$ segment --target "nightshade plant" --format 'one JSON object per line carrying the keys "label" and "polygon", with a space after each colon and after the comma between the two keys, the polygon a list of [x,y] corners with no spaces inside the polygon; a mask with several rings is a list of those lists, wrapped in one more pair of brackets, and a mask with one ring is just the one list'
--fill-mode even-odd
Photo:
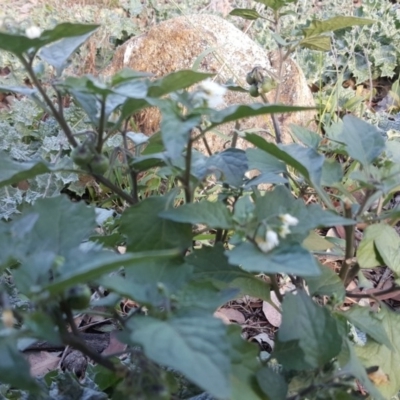
{"label": "nightshade plant", "polygon": [[[0,186],[5,187],[46,174],[68,173],[91,175],[109,204],[113,203],[118,211],[104,224],[98,218],[105,210],[82,201],[73,203],[66,195],[52,195],[25,205],[0,224],[1,305],[0,340],[0,388],[3,398],[56,398],[67,391],[71,398],[154,399],[185,398],[187,382],[219,399],[339,399],[361,398],[356,381],[375,399],[384,399],[396,394],[400,387],[400,344],[397,334],[400,317],[379,301],[377,311],[356,305],[343,312],[347,285],[364,270],[386,265],[396,278],[392,290],[397,290],[399,237],[392,226],[399,214],[385,207],[400,184],[399,147],[396,141],[386,141],[375,127],[351,116],[327,128],[326,139],[303,128],[293,127],[294,144],[286,145],[270,143],[258,135],[247,133],[244,138],[255,146],[245,151],[233,147],[207,156],[196,151],[196,141],[207,143],[207,134],[218,125],[253,115],[300,111],[301,107],[261,104],[232,106],[218,111],[211,107],[224,90],[207,80],[211,75],[183,70],[155,80],[146,74],[123,69],[104,83],[91,76],[62,77],[68,58],[97,26],[64,23],[42,33],[34,29],[27,32],[0,33],[0,49],[14,54],[21,61],[33,86],[2,86],[0,90],[25,95],[43,108],[46,119],[57,124],[68,141],[55,161],[36,158],[20,161],[3,150],[0,159]],[[240,338],[241,327],[223,324],[212,312],[227,302],[246,294],[270,302],[271,289],[281,302],[282,323],[274,340],[273,352],[267,357],[260,357],[258,347]],[[41,379],[33,378],[22,352],[36,339],[79,350],[97,365],[89,365],[82,384],[70,373],[49,373]],[[103,296],[90,300],[91,311],[113,319],[119,341],[128,345],[125,358],[97,353],[83,338],[73,316],[89,304],[87,284]],[[162,114],[160,131],[149,139],[134,131],[134,114],[146,107],[158,107]],[[85,129],[78,131],[66,120],[66,98],[86,115]],[[51,80],[38,79],[35,67],[38,58],[55,69]],[[325,239],[316,228],[344,227],[345,239]],[[122,297],[139,303],[139,310],[122,316],[117,307]],[[164,188],[149,194],[145,178],[162,175]],[[317,256],[337,258],[339,274],[319,262]],[[353,239],[357,224],[364,226],[364,236],[359,244]],[[355,327],[367,335],[362,347],[354,337]],[[375,387],[367,374],[379,371],[381,379]],[[121,145],[112,149],[108,144],[112,137],[119,136]],[[244,173],[257,168],[261,175],[250,180]],[[211,189],[203,183],[212,175],[216,181]],[[291,282],[290,291],[279,290],[283,281]],[[115,252],[118,245],[127,246],[124,255]],[[256,188],[260,183],[271,185],[267,191]],[[41,141],[40,136],[31,135],[26,141]],[[353,298],[372,294],[346,293]],[[183,90],[199,83],[193,92]]]}

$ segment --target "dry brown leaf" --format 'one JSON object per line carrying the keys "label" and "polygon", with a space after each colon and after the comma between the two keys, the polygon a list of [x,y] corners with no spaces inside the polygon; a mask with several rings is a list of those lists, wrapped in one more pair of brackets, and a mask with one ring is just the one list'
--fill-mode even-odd
{"label": "dry brown leaf", "polygon": [[221,313],[226,317],[227,317],[229,321],[238,323],[239,324],[244,324],[245,322],[245,318],[242,313],[235,309],[231,308],[222,308],[218,310]]}
{"label": "dry brown leaf", "polygon": [[223,313],[218,310],[219,311],[214,312],[213,316],[220,319],[227,325],[231,324],[231,322],[228,317],[223,314]]}
{"label": "dry brown leaf", "polygon": [[282,318],[281,313],[277,311],[275,307],[274,307],[270,304],[264,300],[263,304],[262,309],[265,316],[269,323],[275,327],[279,327],[281,324]]}
{"label": "dry brown leaf", "polygon": [[32,376],[37,377],[42,376],[46,374],[50,371],[57,369],[60,360],[60,356],[61,352],[55,352],[57,353],[51,352],[42,351],[40,352],[31,352],[27,353],[27,359],[30,365],[30,371]]}

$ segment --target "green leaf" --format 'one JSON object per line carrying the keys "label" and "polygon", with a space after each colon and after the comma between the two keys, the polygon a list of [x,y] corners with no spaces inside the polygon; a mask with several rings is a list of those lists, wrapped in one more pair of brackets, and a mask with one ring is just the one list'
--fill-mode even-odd
{"label": "green leaf", "polygon": [[142,346],[147,357],[158,363],[172,368],[183,374],[191,381],[212,395],[218,398],[230,398],[231,394],[230,379],[230,347],[226,339],[226,328],[221,321],[206,314],[192,310],[174,316],[166,320],[159,320],[149,316],[138,316],[129,320],[126,327],[130,330],[130,337],[132,344]]}
{"label": "green leaf", "polygon": [[261,365],[258,359],[259,350],[257,345],[249,342],[242,339],[241,334],[242,327],[231,325],[228,328],[228,334],[226,339],[229,341],[231,347],[230,351],[231,367],[231,375],[232,395],[231,400],[263,400],[264,396],[257,383],[255,374],[260,369]]}
{"label": "green leaf", "polygon": [[346,115],[343,119],[342,131],[339,136],[338,140],[345,144],[347,153],[354,159],[358,161],[366,168],[380,155],[385,148],[385,142],[378,128],[360,119],[350,115]]}
{"label": "green leaf", "polygon": [[6,93],[10,92],[27,96],[31,96],[34,94],[38,93],[38,90],[35,88],[31,88],[24,86],[18,87],[20,86],[5,86],[1,85],[0,88],[0,92],[4,92]]}
{"label": "green leaf", "polygon": [[340,352],[342,344],[342,338],[338,330],[338,326],[336,321],[325,307],[321,307],[314,303],[312,299],[303,290],[299,290],[297,295],[290,293],[286,294],[282,306],[282,324],[278,332],[278,337],[280,342],[289,342],[297,340],[300,347],[304,353],[305,362],[313,368],[320,368],[334,357]]}
{"label": "green leaf", "polygon": [[197,281],[193,280],[184,286],[176,296],[177,301],[181,310],[184,308],[187,310],[202,310],[211,313],[228,302],[236,298],[238,294],[238,290],[235,288],[225,288],[221,290],[218,286],[211,282],[203,281]]}
{"label": "green leaf", "polygon": [[235,121],[244,118],[261,115],[267,114],[282,113],[287,113],[292,112],[309,110],[315,108],[307,107],[294,106],[276,105],[268,105],[256,103],[249,105],[235,105],[231,106],[219,111],[215,110],[209,115],[209,119],[211,123],[205,131],[208,131],[213,129],[217,126],[225,123]]}
{"label": "green leaf", "polygon": [[311,295],[330,296],[336,296],[336,298],[344,300],[345,294],[345,290],[342,282],[336,273],[332,269],[327,266],[320,264],[321,275],[317,277],[312,277],[306,279],[309,289]]}
{"label": "green leaf", "polygon": [[66,23],[63,23],[50,30],[45,30],[40,37],[33,39],[29,39],[28,37],[21,35],[16,35],[0,32],[0,49],[10,52],[18,56],[22,56],[30,50],[37,51],[43,47],[61,39],[81,36],[95,31],[98,27],[98,25],[90,25]]}
{"label": "green leaf", "polygon": [[304,38],[299,42],[299,46],[313,50],[320,51],[326,51],[324,52],[330,51],[331,47],[331,38],[328,36],[311,36],[313,37],[308,37]]}
{"label": "green leaf", "polygon": [[252,274],[236,266],[230,265],[224,251],[222,244],[218,244],[213,247],[203,247],[199,250],[195,250],[186,258],[186,262],[195,267],[193,272],[195,281],[208,280],[215,282],[222,282],[233,288],[239,288],[241,295],[247,295],[269,301],[270,299],[270,288],[268,283],[261,279],[256,277]]}
{"label": "green leaf", "polygon": [[321,186],[334,186],[342,181],[343,174],[343,170],[341,164],[334,159],[325,159],[322,169]]}
{"label": "green leaf", "polygon": [[297,0],[256,0],[256,2],[263,4],[267,7],[269,7],[273,9],[275,11],[277,11],[286,5],[287,5],[296,1]]}
{"label": "green leaf", "polygon": [[42,160],[35,160],[23,162],[19,162],[11,159],[7,153],[2,151],[0,154],[0,187],[17,183],[23,180],[33,178],[38,175],[44,174],[50,172],[50,170],[46,162]]}
{"label": "green leaf", "polygon": [[313,184],[319,186],[320,184],[322,173],[322,166],[324,162],[324,157],[311,148],[305,148],[297,144],[278,146],[276,144],[270,143],[258,135],[247,133],[245,137],[246,139],[260,149],[268,153],[294,168],[308,180]]}
{"label": "green leaf", "polygon": [[195,127],[200,125],[201,121],[201,115],[191,115],[187,117],[182,116],[180,111],[175,103],[171,101],[165,101],[158,105],[162,114],[161,127],[161,134],[165,149],[169,157],[173,159],[180,157],[190,138],[190,134]]}
{"label": "green leaf", "polygon": [[261,18],[261,16],[255,9],[239,8],[235,8],[228,14],[234,16],[238,16],[248,20],[255,20],[259,18]]}
{"label": "green leaf", "polygon": [[390,310],[386,307],[382,306],[381,314],[380,318],[382,327],[386,332],[394,349],[390,349],[385,345],[376,342],[372,340],[368,340],[365,346],[355,348],[357,354],[366,368],[367,367],[378,366],[388,377],[387,381],[379,382],[376,386],[385,399],[389,399],[396,394],[397,394],[400,389],[400,339],[398,333],[400,329],[400,315]]}
{"label": "green leaf", "polygon": [[207,161],[206,166],[209,172],[215,173],[220,180],[227,183],[232,186],[238,187],[242,185],[245,173],[247,172],[248,164],[246,154],[242,149],[230,148],[220,153],[212,155]]}
{"label": "green leaf", "polygon": [[365,368],[364,368],[356,354],[356,352],[353,346],[348,339],[344,339],[343,342],[342,352],[339,355],[338,360],[341,366],[342,372],[353,376],[359,380],[363,386],[370,394],[374,400],[383,400],[388,399],[380,394],[380,393],[372,383],[367,374]]}
{"label": "green leaf", "polygon": [[382,223],[368,226],[364,231],[363,237],[358,247],[357,252],[357,259],[360,267],[368,269],[386,264],[385,263],[382,258],[375,245],[375,240],[381,236],[386,230],[387,225]]}
{"label": "green leaf", "polygon": [[152,83],[148,91],[148,96],[157,98],[165,95],[169,93],[187,88],[206,79],[214,76],[214,74],[197,72],[192,70],[182,70],[170,73],[164,77],[156,80]]}
{"label": "green leaf", "polygon": [[258,169],[262,173],[271,173],[278,174],[283,173],[287,171],[286,166],[283,162],[270,154],[260,149],[248,148],[250,149],[246,149],[246,154],[248,159],[249,165],[248,169]]}
{"label": "green leaf", "polygon": [[126,236],[127,240],[127,250],[132,252],[173,248],[185,249],[191,246],[192,242],[192,238],[191,225],[167,220],[158,216],[160,213],[171,208],[171,205],[166,196],[163,197],[150,197],[129,208],[122,214],[121,219],[120,232]]}
{"label": "green leaf", "polygon": [[325,20],[316,20],[312,21],[309,27],[303,29],[303,33],[306,38],[319,35],[322,33],[331,32],[337,30],[348,28],[354,26],[360,26],[372,24],[378,21],[367,19],[341,15]]}
{"label": "green leaf", "polygon": [[141,262],[134,263],[125,268],[125,277],[117,275],[105,277],[101,278],[98,283],[107,288],[126,297],[136,301],[142,304],[152,305],[155,307],[161,307],[169,297],[176,294],[187,282],[192,275],[192,268],[183,262],[181,258],[172,258],[168,259],[156,258],[151,259],[145,259]]}
{"label": "green leaf", "polygon": [[257,372],[257,381],[263,392],[267,395],[269,399],[278,400],[285,400],[288,392],[288,385],[282,374],[279,373],[268,367],[265,367]]}
{"label": "green leaf", "polygon": [[82,44],[92,35],[93,31],[84,34],[79,36],[64,38],[41,49],[39,54],[41,59],[45,61],[56,69],[57,75],[61,75],[62,71],[67,65],[67,60],[71,57],[72,53],[76,51],[78,47]]}
{"label": "green leaf", "polygon": [[202,202],[185,204],[180,207],[161,212],[158,216],[172,221],[184,223],[199,224],[204,224],[211,228],[228,229],[232,228],[233,223],[231,215],[226,205],[222,202],[218,202],[200,201]]}
{"label": "green leaf", "polygon": [[400,247],[400,239],[399,235],[396,230],[392,227],[386,224],[381,224],[380,234],[374,240],[376,248],[387,267],[389,267],[396,275],[398,278],[400,275],[400,255],[399,251]]}
{"label": "green leaf", "polygon": [[85,253],[74,250],[72,255],[68,257],[67,261],[62,267],[60,276],[44,288],[52,294],[62,293],[67,288],[74,285],[96,279],[100,277],[104,274],[109,273],[123,266],[127,269],[139,263],[151,262],[158,259],[162,259],[170,257],[175,257],[179,255],[179,250],[169,250],[147,251],[132,253],[126,253],[122,255],[107,251],[94,251]]}
{"label": "green leaf", "polygon": [[36,391],[38,388],[37,384],[30,374],[30,369],[29,365],[17,348],[16,343],[9,337],[2,337],[0,341],[0,371],[1,381],[3,384],[7,383],[19,389],[23,389],[32,391]]}
{"label": "green leaf", "polygon": [[322,140],[322,137],[318,134],[304,127],[296,125],[291,124],[290,127],[292,136],[307,147],[314,148],[312,149],[317,150]]}
{"label": "green leaf", "polygon": [[320,275],[320,271],[317,262],[313,256],[298,243],[284,243],[275,248],[268,253],[264,253],[251,243],[245,242],[240,244],[230,251],[225,251],[230,264],[235,265],[239,265],[244,269],[251,272],[270,274],[278,273],[293,274],[303,277]]}
{"label": "green leaf", "polygon": [[377,342],[386,346],[391,350],[395,350],[392,345],[385,330],[382,325],[382,318],[384,314],[382,311],[376,312],[371,311],[370,307],[361,307],[354,304],[350,309],[346,311],[341,313],[349,322],[368,335]]}
{"label": "green leaf", "polygon": [[324,237],[319,235],[316,231],[310,231],[308,236],[306,237],[302,243],[303,247],[312,252],[317,252],[326,251],[333,248],[335,246]]}

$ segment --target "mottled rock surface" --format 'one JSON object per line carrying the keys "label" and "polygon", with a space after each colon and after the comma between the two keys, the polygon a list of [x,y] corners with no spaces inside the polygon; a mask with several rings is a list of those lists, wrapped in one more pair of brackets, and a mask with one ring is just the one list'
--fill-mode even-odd
{"label": "mottled rock surface", "polygon": [[[224,83],[230,79],[243,86],[247,86],[245,80],[246,74],[256,66],[260,66],[277,74],[279,56],[275,53],[267,54],[260,46],[229,22],[218,16],[206,14],[196,14],[178,17],[163,22],[151,28],[148,33],[132,38],[117,49],[114,59],[105,74],[110,75],[127,66],[135,70],[150,72],[159,77],[181,69],[191,69],[196,64],[198,70],[217,74],[217,81]],[[280,103],[289,105],[314,106],[314,100],[308,87],[303,73],[294,61],[289,59],[283,66],[283,80],[280,91]],[[306,126],[313,122],[314,111],[296,113],[279,115],[278,118],[282,132],[283,143],[292,142],[289,131],[291,123]],[[263,134],[269,141],[274,139],[267,133],[274,134],[270,116],[266,115],[243,120],[239,129],[261,129]],[[157,110],[151,109],[143,112],[137,119],[141,131],[149,135],[158,130],[160,120],[160,116]],[[213,151],[221,150],[231,136],[235,125],[231,123],[218,128],[220,134],[208,133],[207,140]],[[224,107],[235,104],[256,102],[262,100],[251,98],[247,93],[229,92],[225,97]],[[269,102],[275,102],[275,90],[267,95]],[[246,143],[239,141],[238,147],[246,148]]]}

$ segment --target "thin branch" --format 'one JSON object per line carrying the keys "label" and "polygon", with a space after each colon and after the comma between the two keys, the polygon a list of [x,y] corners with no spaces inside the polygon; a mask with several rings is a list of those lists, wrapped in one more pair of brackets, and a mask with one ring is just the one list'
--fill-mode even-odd
{"label": "thin branch", "polygon": [[19,57],[20,60],[24,67],[27,71],[30,77],[39,91],[48,107],[67,137],[69,143],[76,147],[78,144],[70,128],[65,120],[59,112],[55,107],[53,103],[43,88],[41,84],[33,71],[32,67],[29,62],[26,61],[24,57]]}
{"label": "thin branch", "polygon": [[[346,248],[345,249],[345,259],[343,263],[342,262],[342,267],[339,273],[339,276],[344,283],[347,283],[348,279],[348,275],[353,262],[348,260],[352,260],[354,255],[354,241],[355,225],[349,225],[344,227],[345,231]],[[352,215],[351,204],[347,201],[344,205],[344,217],[351,219]]]}
{"label": "thin branch", "polygon": [[101,107],[99,124],[98,131],[98,138],[97,145],[96,149],[98,153],[101,153],[103,145],[103,137],[105,125],[106,124],[105,117],[106,102],[104,97],[103,96],[101,103]]}
{"label": "thin branch", "polygon": [[192,197],[190,181],[191,173],[191,162],[192,154],[193,140],[190,138],[187,145],[185,161],[185,171],[183,181],[184,186],[185,198],[186,203],[190,203],[192,201]]}
{"label": "thin branch", "polygon": [[133,197],[127,193],[122,189],[114,184],[102,175],[92,173],[92,176],[99,182],[110,189],[116,194],[126,201],[128,204],[133,205],[137,203]]}

